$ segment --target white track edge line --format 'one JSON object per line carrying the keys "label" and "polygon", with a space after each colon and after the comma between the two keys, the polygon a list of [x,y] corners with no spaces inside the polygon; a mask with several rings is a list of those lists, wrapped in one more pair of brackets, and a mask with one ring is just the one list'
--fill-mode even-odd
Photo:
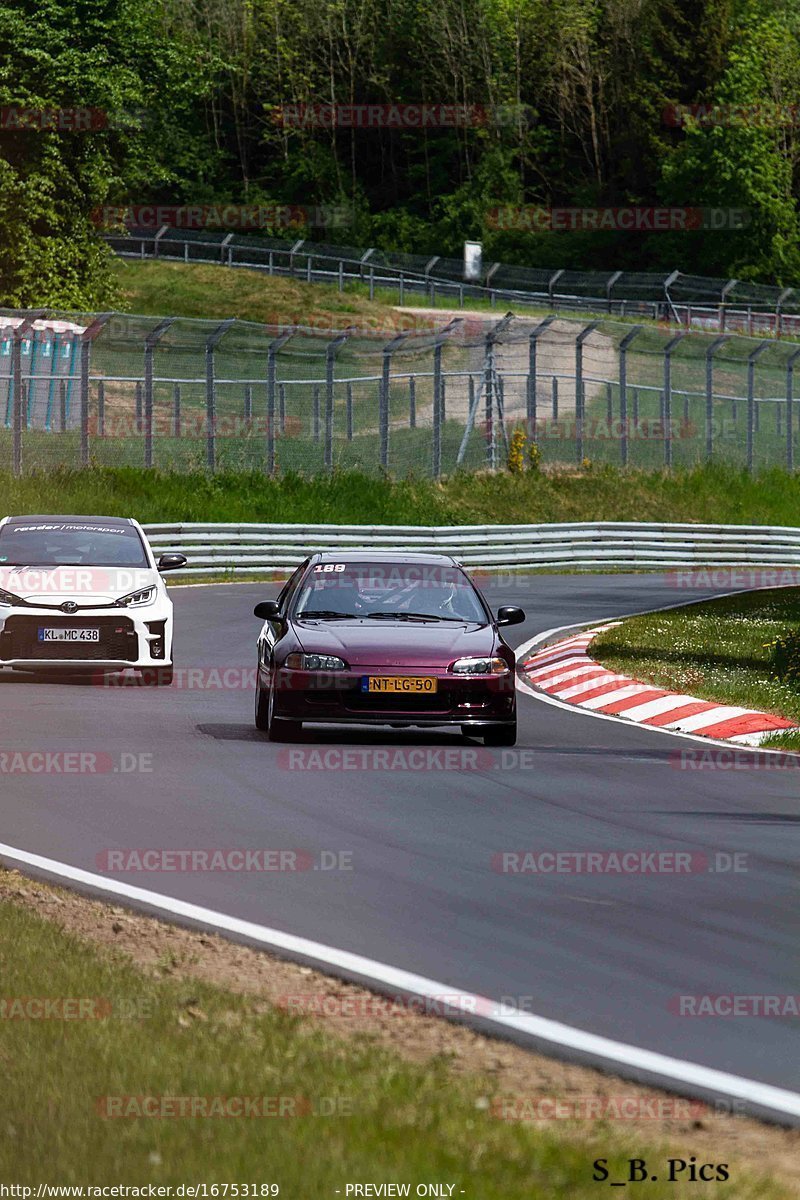
{"label": "white track edge line", "polygon": [[674,1085],[686,1085],[740,1100],[775,1113],[800,1119],[800,1093],[626,1044],[529,1013],[486,1012],[486,1006],[498,1007],[497,1002],[362,956],[131,885],[0,843],[0,856],[67,880],[143,904],[160,911],[233,933],[270,948],[277,948],[401,991],[440,1001],[442,996],[448,997],[448,1007],[460,1010],[460,1015],[483,1017],[494,1025],[600,1059],[611,1065],[622,1065],[657,1076]]}

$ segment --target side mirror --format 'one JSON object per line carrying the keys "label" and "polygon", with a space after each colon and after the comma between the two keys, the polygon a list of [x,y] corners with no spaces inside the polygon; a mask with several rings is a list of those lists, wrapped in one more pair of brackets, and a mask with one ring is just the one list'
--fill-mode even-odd
{"label": "side mirror", "polygon": [[279,619],[281,615],[279,606],[277,602],[273,600],[258,603],[254,609],[254,615],[265,621],[273,621]]}
{"label": "side mirror", "polygon": [[503,606],[498,609],[496,623],[499,626],[504,626],[515,625],[521,623],[525,620],[525,613],[521,608],[514,606]]}
{"label": "side mirror", "polygon": [[167,553],[160,556],[157,565],[158,572],[162,573],[178,569],[186,565],[188,561],[187,557],[180,553]]}

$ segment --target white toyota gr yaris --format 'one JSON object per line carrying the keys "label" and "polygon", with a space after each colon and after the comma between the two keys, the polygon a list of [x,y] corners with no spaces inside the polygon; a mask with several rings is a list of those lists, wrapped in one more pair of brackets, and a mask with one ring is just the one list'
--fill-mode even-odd
{"label": "white toyota gr yaris", "polygon": [[139,524],[134,519],[97,516],[9,516],[0,521],[0,670],[72,674],[105,674],[132,668],[144,675],[145,681],[168,686],[173,680],[173,606],[161,573],[182,567],[187,561],[183,554],[164,554],[157,562]]}

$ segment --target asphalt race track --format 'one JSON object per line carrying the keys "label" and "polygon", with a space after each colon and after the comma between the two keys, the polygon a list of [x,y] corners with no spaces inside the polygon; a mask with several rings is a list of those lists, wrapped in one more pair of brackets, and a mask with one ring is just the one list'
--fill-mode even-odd
{"label": "asphalt race track", "polygon": [[[493,765],[473,770],[289,770],[289,751],[337,747],[478,747],[450,733],[307,730],[299,747],[271,745],[253,728],[250,680],[259,625],[252,604],[277,594],[273,584],[175,588],[177,667],[204,672],[170,689],[104,687],[4,678],[0,683],[0,753],[77,750],[106,756],[101,774],[0,773],[2,808],[1,842],[100,874],[108,848],[284,848],[351,853],[352,870],[166,872],[116,875],[130,883],[374,958],[497,999],[504,996],[540,1015],[631,1044],[790,1089],[798,1088],[797,1020],[786,1017],[684,1017],[670,1010],[671,997],[701,994],[782,995],[798,991],[797,848],[799,775],[792,770],[678,770],[674,756],[699,744],[562,710],[520,694],[520,737],[516,751],[490,750]],[[528,612],[527,624],[509,630],[511,643],[519,646],[539,630],[702,597],[678,591],[662,576],[552,576],[526,577],[485,588],[491,606],[519,602]],[[746,854],[747,871],[680,875],[502,874],[492,868],[493,854],[529,850],[682,850]],[[237,668],[240,685],[222,689],[212,672]],[[152,770],[114,771],[122,754]]]}

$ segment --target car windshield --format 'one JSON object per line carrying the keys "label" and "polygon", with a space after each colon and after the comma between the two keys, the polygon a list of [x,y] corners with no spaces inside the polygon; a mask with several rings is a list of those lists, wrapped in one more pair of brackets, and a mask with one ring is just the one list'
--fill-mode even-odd
{"label": "car windshield", "polygon": [[312,614],[319,614],[319,619],[328,619],[341,614],[373,619],[424,620],[446,620],[485,624],[489,618],[473,585],[461,568],[441,564],[377,562],[319,563],[312,568],[301,586],[294,612],[295,617],[313,619]]}
{"label": "car windshield", "polygon": [[42,523],[29,524],[9,524],[0,529],[0,567],[26,566],[51,567],[81,565],[120,567],[149,567],[141,537],[133,526],[107,526],[96,523],[64,522]]}

